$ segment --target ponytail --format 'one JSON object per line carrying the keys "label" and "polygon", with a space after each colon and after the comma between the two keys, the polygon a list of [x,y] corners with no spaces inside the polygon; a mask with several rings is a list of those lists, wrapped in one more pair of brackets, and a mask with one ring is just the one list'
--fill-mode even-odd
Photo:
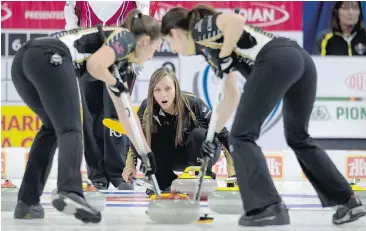
{"label": "ponytail", "polygon": [[121,26],[127,29],[131,32],[137,37],[145,34],[149,36],[151,40],[155,40],[161,36],[161,32],[160,31],[161,29],[159,24],[157,20],[152,17],[148,15],[143,15],[140,10],[136,9],[132,9],[127,15],[125,20]]}
{"label": "ponytail", "polygon": [[163,35],[167,35],[170,34],[170,30],[176,28],[183,29],[181,30],[189,31],[191,27],[193,27],[198,21],[206,16],[213,15],[217,13],[216,10],[208,5],[204,4],[199,4],[191,10],[190,11],[184,8],[180,7],[176,7],[168,11],[166,15],[163,17],[162,22],[161,31]]}
{"label": "ponytail", "polygon": [[216,14],[217,13],[215,9],[207,5],[201,4],[195,7],[190,11],[189,11],[187,15],[187,19],[189,23],[189,28],[192,28],[198,21],[207,16]]}

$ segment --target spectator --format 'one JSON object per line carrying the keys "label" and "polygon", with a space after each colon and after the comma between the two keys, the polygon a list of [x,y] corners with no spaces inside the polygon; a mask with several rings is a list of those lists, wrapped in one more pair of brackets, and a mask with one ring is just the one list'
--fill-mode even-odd
{"label": "spectator", "polygon": [[363,12],[362,14],[361,3],[358,1],[340,1],[336,2],[332,12],[331,26],[331,30],[327,30],[321,33],[316,42],[312,54],[317,55],[325,56],[328,55],[338,55],[353,56],[366,55],[366,31],[364,27]]}

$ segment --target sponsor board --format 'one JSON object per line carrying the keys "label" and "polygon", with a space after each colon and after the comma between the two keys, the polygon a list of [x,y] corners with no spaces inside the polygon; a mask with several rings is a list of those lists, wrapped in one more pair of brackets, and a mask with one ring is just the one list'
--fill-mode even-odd
{"label": "sponsor board", "polygon": [[[242,16],[249,23],[267,30],[286,30],[290,31],[297,30],[302,30],[302,13],[302,2],[284,1],[261,1],[239,2],[226,2],[214,1],[208,3],[218,11],[223,12],[238,10],[238,14]],[[64,29],[65,25],[64,7],[65,1],[23,1],[19,2],[7,1],[2,1],[1,6],[2,15],[1,13],[2,28],[21,29],[31,28],[36,29],[40,28],[47,29]],[[176,6],[181,6],[187,8],[193,8],[198,2],[190,1],[172,1],[166,2],[162,1],[158,1],[157,9],[154,17],[160,20],[168,10]]]}
{"label": "sponsor board", "polygon": [[30,147],[36,134],[39,130],[42,124],[40,118],[34,114],[35,113],[26,106],[21,105],[19,106],[1,106],[1,114],[2,118],[1,122],[2,130],[1,137],[1,141],[2,147]]}
{"label": "sponsor board", "polygon": [[7,174],[7,152],[3,151],[1,151],[1,174],[2,176]]}
{"label": "sponsor board", "polygon": [[346,159],[346,177],[349,179],[366,179],[366,155],[364,156],[347,156]]}
{"label": "sponsor board", "polygon": [[[298,12],[302,12],[302,2],[280,1],[239,1],[237,2],[223,1],[206,2],[220,12],[233,12],[237,9],[237,13],[243,17],[247,23],[260,27],[266,30],[283,31],[302,31],[302,14]],[[164,15],[168,12],[168,10],[176,6],[181,6],[190,9],[197,5],[197,2],[191,1],[171,1],[167,2],[159,1],[157,10],[154,16],[156,19],[161,20]]]}
{"label": "sponsor board", "polygon": [[[314,56],[313,59],[315,63],[317,70],[318,77],[317,90],[317,96],[326,97],[365,97],[366,85],[366,69],[365,62],[363,58],[354,57],[350,57],[332,56],[322,57]],[[344,68],[345,65],[348,68]]]}
{"label": "sponsor board", "polygon": [[214,173],[215,171],[216,176],[221,177],[226,177],[227,175],[227,164],[225,156],[222,154],[216,163],[213,167],[212,169]]}
{"label": "sponsor board", "polygon": [[65,25],[64,9],[65,3],[64,1],[1,1],[1,19],[2,29],[27,29],[31,28],[36,29],[42,28],[43,29],[64,29]]}
{"label": "sponsor board", "polygon": [[363,98],[357,97],[319,97],[314,105],[310,119],[309,130],[313,137],[320,138],[366,138],[366,115],[366,104]]}
{"label": "sponsor board", "polygon": [[284,176],[284,160],[283,155],[265,155],[265,157],[270,174],[273,179],[282,180]]}
{"label": "sponsor board", "polygon": [[361,72],[353,74],[349,76],[345,79],[345,84],[351,89],[355,91],[357,91],[366,92],[366,70],[365,72]]}
{"label": "sponsor board", "polygon": [[[290,150],[283,150],[275,152],[275,151],[264,150],[268,168],[273,180],[300,181],[306,180],[304,175],[294,153]],[[355,178],[366,179],[366,151],[335,151],[329,150],[327,153],[337,168],[341,173],[343,175],[350,180]],[[26,153],[30,150],[26,148],[5,148],[2,152],[2,174],[6,173],[11,178],[20,178],[23,176],[25,168],[24,162]],[[227,177],[226,162],[224,155],[221,155],[221,157],[213,168],[213,170],[217,175],[219,179],[224,179]],[[57,179],[57,174],[58,150],[56,150],[50,175],[50,179]],[[84,160],[80,169],[82,174],[86,176],[87,172],[85,161]],[[138,171],[137,176],[142,178],[142,173]],[[180,172],[176,172],[177,175],[180,175]],[[137,167],[138,170],[139,163]]]}

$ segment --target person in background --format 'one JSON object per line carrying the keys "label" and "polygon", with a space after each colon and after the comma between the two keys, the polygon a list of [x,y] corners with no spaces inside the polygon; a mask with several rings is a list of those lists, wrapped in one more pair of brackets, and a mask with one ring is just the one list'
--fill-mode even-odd
{"label": "person in background", "polygon": [[[189,166],[200,166],[201,152],[201,148],[202,144],[205,139],[211,115],[211,111],[207,105],[198,97],[191,93],[181,91],[176,75],[169,68],[161,67],[154,72],[151,77],[148,90],[148,97],[142,103],[137,113],[140,119],[147,141],[155,155],[157,169],[156,170],[156,175],[160,188],[164,191],[170,191],[171,182],[178,177],[173,171],[182,171]],[[228,173],[229,177],[235,177],[235,172],[231,155],[228,150],[229,149],[228,138],[228,132],[225,127],[219,135],[215,137],[224,147],[224,153],[227,161]],[[130,148],[127,159],[125,168],[122,175],[127,182],[131,180],[136,174],[134,152],[133,148]],[[216,175],[212,171],[212,166],[216,163],[220,156],[221,152],[221,145],[213,150],[215,154],[208,166],[207,175],[215,179]],[[154,194],[150,189],[145,192],[149,195]]]}
{"label": "person in background", "polygon": [[339,1],[336,2],[332,12],[331,29],[323,31],[318,37],[313,49],[313,54],[322,56],[331,55],[358,56],[366,56],[366,31],[364,25],[363,15],[360,1]]}
{"label": "person in background", "polygon": [[[80,81],[81,94],[83,109],[83,114],[84,150],[84,154],[88,170],[88,177],[94,186],[99,189],[107,189],[110,183],[117,188],[126,190],[133,189],[133,184],[126,184],[121,176],[124,167],[129,144],[127,136],[117,134],[104,127],[102,123],[103,117],[118,118],[114,106],[102,81],[89,81],[94,78],[82,78]],[[132,10],[137,8],[144,14],[149,15],[149,1],[67,1],[64,8],[65,18],[66,24],[64,29],[69,30],[81,27],[92,27],[102,23],[105,26],[121,26],[127,14]],[[131,78],[130,90],[132,91],[134,80],[137,76]]]}

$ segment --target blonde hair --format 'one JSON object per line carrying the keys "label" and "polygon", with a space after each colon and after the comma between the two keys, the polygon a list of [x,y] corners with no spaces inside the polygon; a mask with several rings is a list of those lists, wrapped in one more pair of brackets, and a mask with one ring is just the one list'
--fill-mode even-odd
{"label": "blonde hair", "polygon": [[162,66],[153,73],[149,83],[147,102],[147,106],[144,113],[142,125],[148,144],[151,145],[151,141],[152,133],[157,133],[157,122],[153,118],[153,111],[154,107],[157,103],[154,98],[154,89],[158,82],[160,82],[164,77],[168,76],[173,80],[175,89],[175,96],[173,104],[178,115],[177,123],[177,127],[175,141],[175,146],[182,145],[183,137],[183,122],[185,115],[185,106],[189,111],[190,116],[195,124],[196,122],[196,118],[190,107],[188,102],[186,96],[181,92],[178,80],[176,77],[175,73],[168,68]]}

